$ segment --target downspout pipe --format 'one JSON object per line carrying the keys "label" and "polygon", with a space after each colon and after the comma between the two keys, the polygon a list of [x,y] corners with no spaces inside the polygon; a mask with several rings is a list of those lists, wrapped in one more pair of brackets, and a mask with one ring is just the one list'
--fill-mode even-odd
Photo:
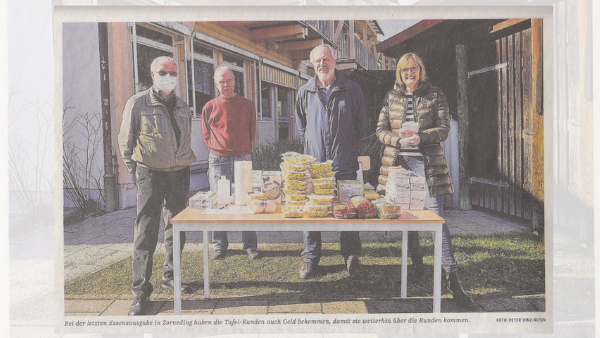
{"label": "downspout pipe", "polygon": [[106,212],[111,212],[118,209],[118,192],[116,174],[115,176],[112,152],[111,130],[111,116],[110,93],[108,51],[108,42],[107,23],[102,22],[98,24],[99,44],[100,73],[101,95],[102,124],[103,138],[104,168],[104,204]]}

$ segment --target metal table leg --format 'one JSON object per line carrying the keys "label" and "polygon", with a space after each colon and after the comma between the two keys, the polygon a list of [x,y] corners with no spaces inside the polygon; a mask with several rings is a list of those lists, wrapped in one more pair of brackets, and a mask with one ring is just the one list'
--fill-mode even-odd
{"label": "metal table leg", "polygon": [[433,302],[433,313],[441,313],[441,277],[442,273],[441,269],[442,251],[442,231],[440,226],[439,229],[435,231],[434,256],[434,279]]}
{"label": "metal table leg", "polygon": [[180,246],[181,248],[180,237],[180,231],[178,226],[174,224],[173,227],[173,244],[174,266],[174,311],[177,315],[181,314],[181,253]]}
{"label": "metal table leg", "polygon": [[210,241],[209,240],[209,233],[206,229],[203,232],[203,239],[204,261],[204,289],[205,299],[210,299],[210,292],[209,271],[209,251],[208,249]]}
{"label": "metal table leg", "polygon": [[401,298],[407,298],[407,267],[408,245],[408,231],[402,231],[402,254],[401,277]]}

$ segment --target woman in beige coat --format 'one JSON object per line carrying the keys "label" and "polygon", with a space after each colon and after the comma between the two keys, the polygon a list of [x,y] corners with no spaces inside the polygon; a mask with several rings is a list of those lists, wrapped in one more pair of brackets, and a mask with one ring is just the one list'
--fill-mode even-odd
{"label": "woman in beige coat", "polygon": [[[379,181],[378,191],[384,192],[389,167],[399,165],[426,178],[426,192],[425,206],[444,218],[444,196],[454,191],[448,167],[441,144],[448,136],[450,129],[450,121],[449,108],[444,95],[441,90],[429,83],[423,61],[415,53],[407,53],[401,57],[398,63],[394,88],[387,95],[377,123],[377,135],[379,140],[385,144],[384,154]],[[454,251],[448,226],[444,223],[443,228],[442,263],[451,293],[454,299],[461,307],[470,308],[474,307],[474,303],[462,288],[457,275],[458,266],[454,257]],[[423,261],[417,232],[410,232],[409,237],[409,249],[413,263],[411,270],[414,278],[418,278],[422,275]]]}

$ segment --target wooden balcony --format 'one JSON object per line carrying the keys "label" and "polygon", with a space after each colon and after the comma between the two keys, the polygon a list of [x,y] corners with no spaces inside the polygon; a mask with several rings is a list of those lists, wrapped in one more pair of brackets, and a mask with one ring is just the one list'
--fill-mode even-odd
{"label": "wooden balcony", "polygon": [[352,63],[352,61],[364,69],[369,70],[378,70],[378,62],[376,57],[364,44],[356,35],[353,36],[354,40],[354,51],[351,50],[350,41],[348,33],[344,32],[339,37],[337,41],[337,45],[339,49],[338,63]]}

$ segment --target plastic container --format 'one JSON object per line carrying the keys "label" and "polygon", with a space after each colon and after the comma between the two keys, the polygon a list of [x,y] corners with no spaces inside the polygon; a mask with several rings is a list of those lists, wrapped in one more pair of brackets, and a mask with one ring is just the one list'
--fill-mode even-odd
{"label": "plastic container", "polygon": [[291,206],[287,205],[282,207],[282,212],[284,217],[287,218],[302,218],[304,214],[303,207],[304,206]]}
{"label": "plastic container", "polygon": [[378,215],[379,219],[395,219],[400,218],[401,214],[401,207],[398,205],[390,203],[382,203],[377,205]]}
{"label": "plastic container", "polygon": [[333,200],[336,197],[333,195],[320,195],[312,194],[314,195],[309,195],[307,196],[310,201],[312,204],[323,205],[328,205],[332,204]]}
{"label": "plastic container", "polygon": [[334,204],[332,207],[332,212],[334,217],[340,219],[350,219],[357,218],[357,213],[356,209],[352,203],[341,203],[339,204]]}
{"label": "plastic container", "polygon": [[217,204],[222,205],[226,205],[230,203],[231,199],[231,183],[225,176],[221,176],[217,183]]}

